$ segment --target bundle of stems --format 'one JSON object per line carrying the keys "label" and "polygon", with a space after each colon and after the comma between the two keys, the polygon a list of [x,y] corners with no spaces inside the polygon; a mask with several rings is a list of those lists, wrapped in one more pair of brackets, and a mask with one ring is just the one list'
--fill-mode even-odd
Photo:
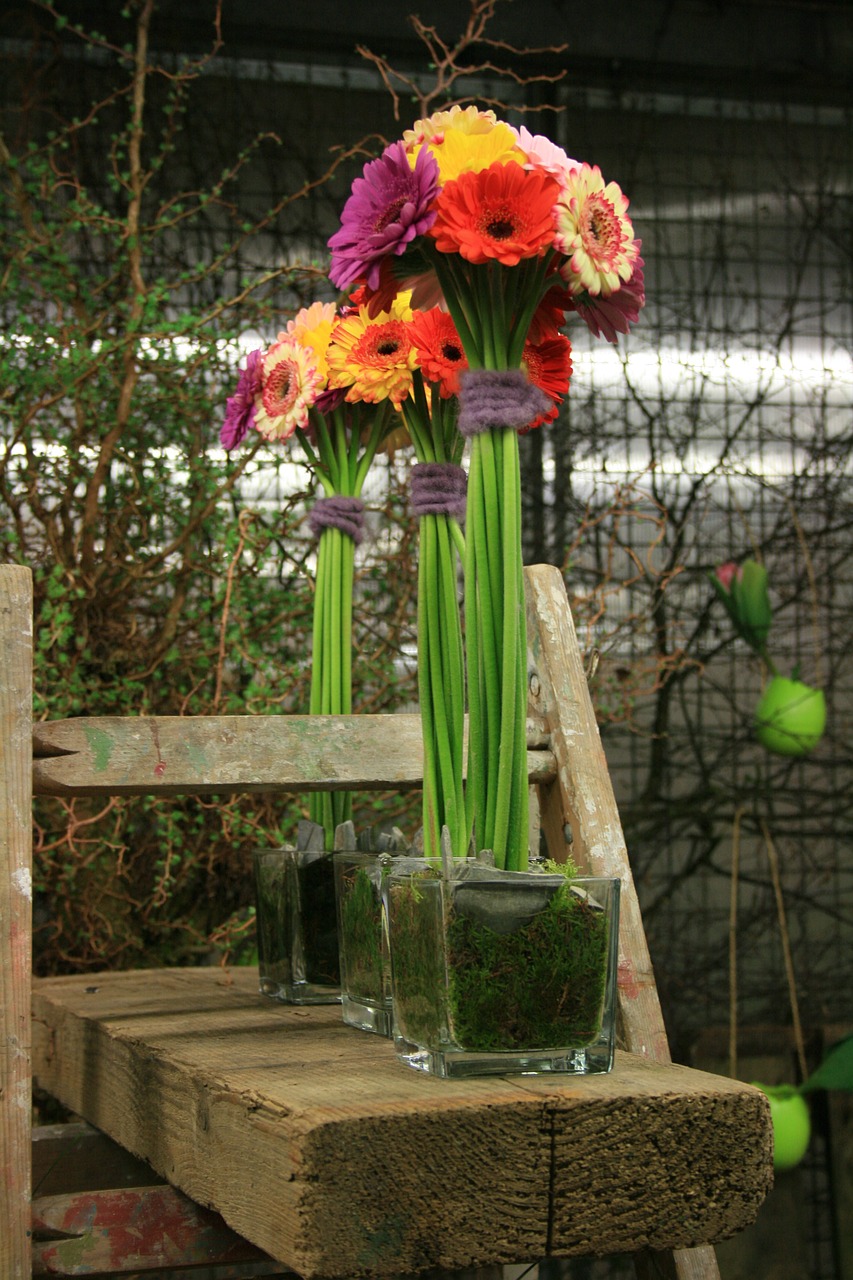
{"label": "bundle of stems", "polygon": [[[354,564],[355,538],[338,527],[325,527],[320,534],[317,555],[313,623],[313,644],[310,707],[311,715],[343,715],[352,713],[352,669]],[[309,463],[326,496],[361,498],[367,473],[390,427],[391,407],[387,401],[377,405],[343,403],[325,414],[315,408],[310,411],[310,430],[296,429]],[[352,816],[352,796],[351,792],[313,792],[308,803],[311,820],[323,826],[327,849],[332,849],[336,827]]]}

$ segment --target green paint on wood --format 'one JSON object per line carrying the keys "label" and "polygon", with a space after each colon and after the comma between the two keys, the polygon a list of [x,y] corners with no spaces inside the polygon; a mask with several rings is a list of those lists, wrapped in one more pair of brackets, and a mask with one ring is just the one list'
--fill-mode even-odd
{"label": "green paint on wood", "polygon": [[103,772],[108,768],[113,750],[113,740],[107,733],[97,728],[84,725],[84,731],[88,744],[93,756],[93,766],[96,772]]}
{"label": "green paint on wood", "polygon": [[194,742],[187,742],[187,753],[190,764],[195,773],[202,774],[206,772],[208,765],[207,756],[202,746]]}
{"label": "green paint on wood", "polygon": [[388,1218],[374,1231],[365,1230],[366,1242],[359,1256],[359,1265],[367,1267],[378,1262],[387,1256],[395,1257],[399,1255],[406,1234],[407,1219],[404,1214],[397,1214]]}

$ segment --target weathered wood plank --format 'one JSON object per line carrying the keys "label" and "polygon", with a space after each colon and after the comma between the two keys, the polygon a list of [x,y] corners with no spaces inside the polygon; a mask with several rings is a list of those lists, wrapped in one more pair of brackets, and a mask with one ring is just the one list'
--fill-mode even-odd
{"label": "weathered wood plank", "polygon": [[107,1272],[120,1274],[158,1268],[224,1264],[261,1260],[266,1256],[226,1226],[220,1215],[202,1208],[167,1184],[153,1187],[88,1191],[40,1197],[33,1202],[33,1275],[81,1276]]}
{"label": "weathered wood plank", "polygon": [[[681,1247],[717,1232],[728,1235],[752,1220],[770,1177],[770,1132],[761,1096],[747,1086],[619,1053],[615,1072],[604,1076],[443,1081],[413,1073],[396,1061],[391,1042],[346,1028],[333,1008],[280,1006],[256,995],[257,971],[204,969],[102,974],[36,982],[35,1060],[38,1082],[201,1204],[215,1208],[236,1231],[304,1276],[388,1276],[435,1267],[450,1269],[538,1259],[550,1252],[575,1253],[631,1248],[625,1215],[646,1242]],[[696,1159],[695,1136],[711,1111],[719,1134],[707,1158]]]}
{"label": "weathered wood plank", "polygon": [[5,565],[0,566],[0,839],[0,1275],[5,1280],[29,1280],[31,1257],[29,1233],[31,1090],[30,1081],[30,1005],[32,881],[31,846],[31,773],[29,748],[32,708],[32,580],[28,568]]}
{"label": "weathered wood plank", "polygon": [[[554,782],[540,788],[541,821],[551,855],[560,861],[570,852],[578,866],[590,874],[621,878],[620,939],[618,990],[621,1040],[629,1050],[665,1064],[671,1058],[649,952],[615,798],[562,577],[558,568],[543,565],[526,569],[529,644],[531,652],[529,702],[531,713],[539,715],[549,736],[557,770]],[[670,1269],[678,1280],[720,1280],[713,1249],[703,1248],[671,1258],[645,1259],[638,1268],[639,1276],[650,1267]]]}
{"label": "weathered wood plank", "polygon": [[[37,723],[33,728],[33,784],[36,794],[136,795],[212,794],[360,789],[405,790],[422,786],[423,756],[420,717],[416,714],[358,716],[88,717]],[[554,776],[553,755],[537,746],[542,737],[531,724],[532,749],[527,753],[531,780],[538,782]]]}
{"label": "weathered wood plank", "polygon": [[[553,856],[561,861],[569,849],[577,865],[593,874],[621,878],[619,1001],[625,1048],[667,1062],[670,1055],[651,962],[614,793],[584,673],[562,576],[557,568],[538,566],[527,570],[530,634],[535,681],[530,697],[531,705],[544,716],[557,766],[556,782],[545,788],[542,798],[542,820]],[[572,833],[567,847],[566,832]]]}

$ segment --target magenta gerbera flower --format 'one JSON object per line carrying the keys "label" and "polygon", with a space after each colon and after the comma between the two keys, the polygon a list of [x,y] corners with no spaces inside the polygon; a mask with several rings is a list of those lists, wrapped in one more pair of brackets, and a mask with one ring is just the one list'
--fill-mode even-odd
{"label": "magenta gerbera flower", "polygon": [[332,254],[329,277],[342,291],[364,277],[371,290],[378,287],[382,260],[392,254],[401,255],[412,240],[423,234],[431,227],[436,215],[432,205],[438,189],[438,164],[426,147],[421,150],[413,167],[401,141],[389,145],[380,158],[365,165],[362,176],[354,181],[351,194],[343,209],[340,228],[328,241]]}
{"label": "magenta gerbera flower", "polygon": [[[568,296],[566,300],[567,309],[576,311],[595,337],[602,337],[612,343],[616,343],[618,333],[628,334],[631,326],[638,320],[639,314],[645,303],[643,257],[637,256],[631,277],[617,290],[606,297],[602,294],[595,296],[584,293]],[[642,243],[637,241],[637,249]]]}
{"label": "magenta gerbera flower", "polygon": [[243,442],[254,423],[257,398],[260,394],[262,386],[262,372],[263,350],[257,349],[249,353],[245,367],[240,373],[235,394],[227,399],[225,418],[220,431],[220,441],[225,450],[231,450]]}

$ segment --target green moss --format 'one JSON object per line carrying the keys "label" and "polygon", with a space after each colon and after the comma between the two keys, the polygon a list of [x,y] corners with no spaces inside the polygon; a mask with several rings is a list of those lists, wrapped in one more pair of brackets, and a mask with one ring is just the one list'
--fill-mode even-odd
{"label": "green moss", "polygon": [[608,960],[608,917],[572,891],[568,884],[558,887],[543,910],[511,933],[499,933],[449,908],[446,919],[446,934],[442,936],[440,885],[410,883],[393,890],[395,989],[400,1027],[409,1040],[432,1049],[448,1038],[464,1050],[481,1052],[542,1049],[558,1047],[579,1048],[592,1042],[600,1030]]}
{"label": "green moss", "polygon": [[358,1000],[379,1002],[384,998],[388,981],[388,965],[383,940],[381,901],[371,876],[364,867],[354,867],[343,873],[340,885],[340,924],[346,968],[345,978],[348,995]]}

